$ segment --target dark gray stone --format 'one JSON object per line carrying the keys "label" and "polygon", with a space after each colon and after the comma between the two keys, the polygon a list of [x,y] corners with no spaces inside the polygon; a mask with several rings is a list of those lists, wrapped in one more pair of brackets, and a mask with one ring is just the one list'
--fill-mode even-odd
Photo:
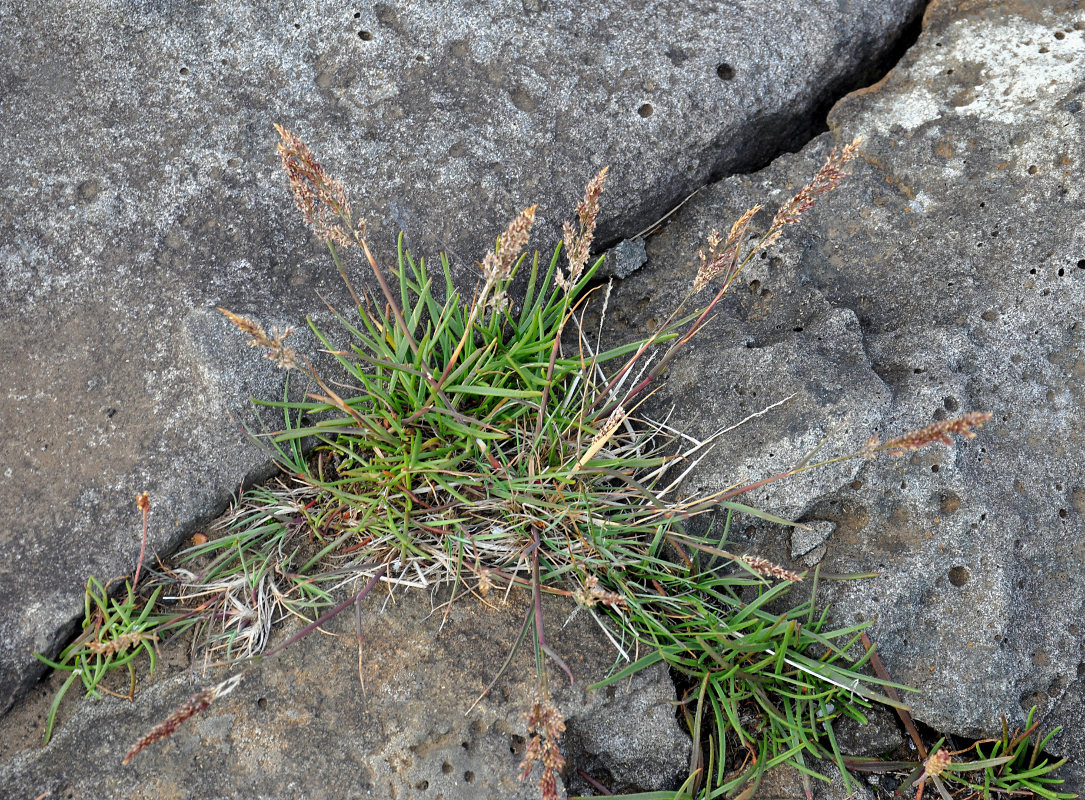
{"label": "dark gray stone", "polygon": [[236,417],[248,396],[279,397],[279,375],[249,354],[212,310],[220,304],[268,323],[301,325],[305,314],[324,308],[316,293],[342,307],[346,298],[322,248],[307,240],[276,164],[274,122],[296,129],[350,190],[356,212],[369,218],[378,255],[388,260],[397,227],[417,250],[452,252],[465,285],[474,283],[472,266],[517,211],[541,203],[537,240],[548,249],[589,179],[602,165],[611,165],[599,241],[632,235],[709,177],[763,163],[782,147],[797,146],[817,122],[817,109],[879,62],[921,6],[921,0],[862,0],[795,5],[766,0],[723,8],[661,2],[623,2],[589,6],[556,2],[314,3],[292,10],[261,4],[0,2],[6,42],[0,53],[0,126],[5,162],[0,210],[1,417],[7,431],[0,449],[0,500],[8,520],[0,536],[0,710],[41,676],[31,650],[55,653],[71,631],[88,574],[105,580],[132,571],[140,522],[132,501],[144,489],[152,495],[151,549],[164,554],[224,506],[232,488],[267,469],[265,457],[247,444]]}
{"label": "dark gray stone", "polygon": [[643,239],[639,238],[624,239],[607,252],[605,261],[596,274],[599,278],[606,277],[626,278],[642,266],[647,258]]}
{"label": "dark gray stone", "polygon": [[[631,331],[643,331],[685,291],[696,270],[694,253],[712,227],[723,228],[757,201],[766,204],[761,231],[775,208],[815,173],[832,145],[865,137],[852,177],[786,234],[779,249],[746,274],[722,306],[712,342],[675,361],[670,382],[684,397],[670,422],[703,433],[711,420],[743,417],[756,403],[736,390],[756,374],[760,406],[799,390],[813,397],[872,370],[879,392],[842,393],[839,408],[788,403],[752,423],[741,446],[689,478],[690,487],[718,486],[762,474],[750,465],[768,457],[757,441],[817,439],[843,415],[852,421],[824,454],[845,453],[868,434],[894,435],[975,409],[996,415],[974,440],[927,448],[904,458],[883,458],[820,475],[823,487],[774,485],[755,496],[765,509],[835,524],[822,567],[836,573],[877,570],[879,578],[826,585],[838,621],[873,620],[872,636],[894,678],[921,690],[911,700],[914,716],[942,731],[970,736],[997,733],[1003,713],[1014,727],[1038,704],[1043,727],[1068,726],[1050,748],[1073,759],[1064,790],[1081,791],[1085,746],[1081,698],[1085,604],[1085,433],[1081,412],[1085,399],[1085,239],[1083,197],[1077,175],[1085,158],[1085,20],[1077,3],[935,3],[919,41],[883,82],[841,100],[829,117],[831,132],[758,174],[730,178],[699,193],[647,244],[648,264],[615,291],[610,303]],[[853,356],[846,373],[795,367],[825,354],[835,341]],[[748,541],[787,554],[770,528]],[[790,466],[795,453],[786,451],[776,470]],[[637,310],[646,297],[652,300],[650,313]],[[826,328],[833,318],[855,322]],[[829,341],[811,335],[818,324]]]}

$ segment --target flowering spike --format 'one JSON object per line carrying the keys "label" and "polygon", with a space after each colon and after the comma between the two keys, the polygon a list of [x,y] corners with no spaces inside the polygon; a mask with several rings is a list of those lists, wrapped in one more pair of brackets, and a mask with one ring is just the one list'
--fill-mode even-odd
{"label": "flowering spike", "polygon": [[122,761],[122,765],[126,765],[140,752],[152,744],[171,736],[183,722],[209,707],[214,698],[213,690],[205,690],[192,697],[165,720],[141,738],[128,752]]}
{"label": "flowering spike", "polygon": [[877,446],[876,450],[885,451],[892,455],[901,455],[908,451],[919,449],[934,443],[954,444],[950,434],[962,435],[967,438],[974,438],[976,434],[971,428],[981,428],[993,415],[985,412],[969,412],[957,418],[943,420],[910,432]]}
{"label": "flowering spike", "polygon": [[578,232],[570,222],[565,222],[563,226],[563,238],[570,270],[568,279],[558,270],[556,281],[567,293],[575,286],[589,258],[590,247],[593,239],[599,211],[599,200],[609,167],[605,167],[586,185],[584,199],[577,205],[577,214],[579,225]]}
{"label": "flowering spike", "polygon": [[773,220],[766,238],[759,245],[766,249],[778,239],[786,225],[797,223],[804,213],[814,206],[818,197],[835,189],[848,174],[841,168],[858,154],[862,137],[857,137],[838,153],[837,148],[833,148],[824,164],[812,180],[800,189],[796,195],[780,207]]}
{"label": "flowering spike", "polygon": [[150,745],[173,735],[183,722],[208,708],[214,700],[233,691],[244,676],[242,672],[209,689],[204,690],[193,696],[162,722],[141,738],[128,752],[122,761],[122,765],[126,765],[140,752]]}
{"label": "flowering spike", "polygon": [[755,572],[765,577],[770,577],[795,582],[803,581],[803,577],[797,573],[786,569],[764,558],[758,556],[744,555],[740,560]]}
{"label": "flowering spike", "polygon": [[[351,219],[351,210],[343,184],[329,177],[309,149],[296,134],[280,126],[274,125],[281,138],[278,149],[295,201],[305,220],[322,240],[345,246],[354,243],[354,225]],[[357,235],[365,237],[365,220],[359,220]]]}
{"label": "flowering spike", "polygon": [[543,697],[540,691],[536,691],[533,704],[526,716],[529,738],[520,767],[519,780],[525,780],[530,774],[535,760],[542,764],[542,775],[538,783],[543,800],[557,800],[558,796],[556,780],[566,761],[560,751],[559,744],[565,729],[564,721],[559,710],[555,707],[549,697]]}
{"label": "flowering spike", "polygon": [[741,264],[741,247],[752,219],[763,206],[756,205],[744,213],[733,225],[726,240],[721,240],[718,231],[713,230],[707,240],[709,250],[707,256],[703,248],[697,252],[701,264],[694,282],[693,292],[699,292],[710,282],[723,273],[726,277],[723,283],[728,284],[739,271]]}
{"label": "flowering spike", "polygon": [[297,354],[293,349],[285,345],[285,340],[293,331],[293,327],[288,327],[281,333],[278,328],[273,328],[272,335],[268,336],[258,323],[219,307],[218,310],[224,314],[241,332],[248,336],[250,345],[267,349],[266,357],[278,364],[281,368],[289,370],[297,366]]}
{"label": "flowering spike", "polygon": [[501,285],[510,279],[514,262],[528,242],[537,206],[533,205],[522,212],[511,222],[505,232],[499,236],[494,249],[487,253],[482,263],[481,268],[487,284],[499,287],[490,299],[487,303],[498,311],[502,310],[507,302],[505,287]]}

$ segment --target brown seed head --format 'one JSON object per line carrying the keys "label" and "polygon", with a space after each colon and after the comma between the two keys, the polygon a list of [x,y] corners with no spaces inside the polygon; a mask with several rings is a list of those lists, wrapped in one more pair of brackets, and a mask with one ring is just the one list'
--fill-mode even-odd
{"label": "brown seed head", "polygon": [[590,608],[600,603],[609,607],[616,609],[627,607],[627,602],[625,598],[616,592],[608,592],[599,587],[598,577],[590,574],[585,580],[583,586],[579,587],[572,592],[573,599],[579,605],[586,608]]}
{"label": "brown seed head", "polygon": [[756,556],[746,555],[740,559],[754,571],[763,576],[795,582],[803,581],[803,577],[797,573],[786,569],[764,558]]}
{"label": "brown seed head", "polygon": [[150,508],[149,492],[145,491],[138,495],[137,498],[136,503],[138,510],[145,514],[149,512]]}
{"label": "brown seed head", "polygon": [[183,722],[208,708],[214,700],[233,691],[246,674],[242,672],[229,678],[213,687],[202,691],[193,696],[165,720],[154,728],[137,742],[124,757],[122,764],[127,765],[133,757],[150,745],[172,735]]}
{"label": "brown seed head", "polygon": [[557,777],[566,763],[560,751],[560,741],[565,729],[564,721],[560,713],[548,697],[543,697],[537,690],[534,701],[526,717],[529,739],[520,768],[520,780],[524,780],[530,775],[535,760],[542,764],[542,775],[538,783],[543,800],[557,800]]}
{"label": "brown seed head", "polygon": [[578,203],[577,212],[579,231],[569,222],[563,224],[563,236],[569,268],[569,276],[567,280],[559,269],[556,281],[567,293],[576,284],[588,260],[599,211],[599,200],[609,167],[605,167],[586,185],[584,199]]}
{"label": "brown seed head", "polygon": [[700,266],[694,282],[694,291],[698,292],[721,274],[726,276],[724,280],[725,285],[731,281],[738,272],[741,262],[741,246],[746,236],[748,227],[752,219],[763,206],[756,205],[747,211],[734,223],[726,240],[721,240],[718,231],[712,231],[707,240],[709,249],[707,255],[702,247],[698,252]]}
{"label": "brown seed head", "polygon": [[[322,240],[345,246],[354,243],[355,226],[351,218],[351,210],[343,185],[327,175],[324,169],[301,139],[292,132],[276,124],[281,140],[278,146],[283,168],[287,175],[295,201],[305,220]],[[356,236],[365,237],[365,220],[358,220]]]}
{"label": "brown seed head", "polygon": [[158,642],[157,634],[138,631],[131,631],[106,642],[94,640],[87,643],[86,647],[91,653],[108,655],[125,652],[132,647],[144,641]]}
{"label": "brown seed head", "polygon": [[507,303],[506,289],[501,284],[508,281],[517,258],[528,242],[537,206],[533,205],[522,212],[511,222],[505,232],[499,236],[494,249],[486,254],[481,266],[484,277],[488,284],[499,286],[498,290],[490,297],[486,304],[501,312]]}
{"label": "brown seed head", "polygon": [[969,412],[957,418],[942,420],[926,427],[909,432],[878,446],[877,450],[887,452],[892,455],[901,455],[908,451],[919,449],[934,443],[954,444],[951,435],[955,434],[974,439],[976,433],[971,429],[979,428],[992,417],[992,413],[980,412]]}
{"label": "brown seed head", "polygon": [[294,328],[290,327],[281,332],[277,328],[273,328],[271,336],[267,335],[263,328],[258,323],[219,307],[218,310],[224,314],[238,329],[248,337],[250,346],[260,347],[267,350],[266,357],[278,364],[281,368],[289,370],[297,366],[297,354],[293,349],[285,345],[285,340],[292,332]]}
{"label": "brown seed head", "polygon": [[768,235],[761,245],[766,248],[778,239],[784,226],[798,222],[802,215],[815,205],[818,197],[835,189],[848,174],[841,168],[858,154],[861,137],[856,137],[853,141],[838,152],[837,148],[833,148],[828,158],[811,182],[807,184],[792,198],[780,207],[771,224]]}
{"label": "brown seed head", "polygon": [[154,743],[171,736],[184,721],[209,707],[214,698],[214,690],[205,690],[192,697],[165,720],[150,731],[135,744],[124,757],[122,764],[127,765],[136,755],[147,747]]}

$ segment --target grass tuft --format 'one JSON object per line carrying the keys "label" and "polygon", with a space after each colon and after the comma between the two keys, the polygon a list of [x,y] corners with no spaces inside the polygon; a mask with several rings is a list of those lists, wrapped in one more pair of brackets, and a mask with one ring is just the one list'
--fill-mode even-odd
{"label": "grass tuft", "polygon": [[[649,665],[666,662],[688,688],[680,704],[694,740],[690,777],[680,797],[750,796],[767,769],[787,762],[815,781],[814,761],[832,760],[848,775],[832,729],[842,717],[862,721],[873,703],[906,710],[892,681],[865,668],[873,652],[861,642],[863,626],[834,627],[816,601],[818,578],[727,547],[731,524],[738,513],[792,525],[735,499],[752,489],[840,459],[894,454],[972,434],[991,415],[975,413],[818,462],[809,457],[781,474],[705,496],[683,497],[681,480],[710,446],[640,412],[674,356],[709,322],[713,309],[751,259],[841,180],[859,142],[833,152],[812,181],[783,205],[761,236],[753,236],[756,207],[734,224],[727,238],[713,232],[687,296],[660,327],[644,340],[606,349],[583,323],[596,269],[589,256],[607,170],[595,176],[549,260],[525,253],[536,207],[518,214],[480,263],[480,283],[470,297],[460,295],[444,255],[434,269],[399,246],[393,268],[381,267],[368,248],[365,223],[354,219],[343,186],[329,177],[299,137],[279,127],[283,165],[302,216],[325,243],[354,304],[337,315],[337,330],[309,327],[339,367],[335,381],[319,374],[310,360],[284,343],[290,331],[267,334],[259,322],[222,310],[249,341],[304,384],[304,397],[261,402],[282,414],[282,429],[257,437],[282,470],[276,481],[247,490],[207,540],[178,554],[171,568],[151,571],[138,600],[133,586],[121,606],[95,588],[95,635],[76,642],[52,666],[86,676],[85,659],[119,659],[142,649],[153,654],[153,638],[194,633],[205,660],[246,665],[275,656],[265,651],[272,626],[286,617],[303,619],[307,627],[288,644],[364,598],[379,582],[391,590],[453,585],[452,601],[523,587],[535,599],[523,625],[536,650],[537,689],[532,700],[522,778],[536,773],[543,800],[556,797],[564,722],[549,696],[550,670],[570,671],[547,644],[541,596],[568,595],[593,617],[616,647],[616,669],[593,689],[614,683]],[[235,687],[244,672],[193,699],[137,743],[124,762]],[[356,290],[341,256],[354,248],[364,257],[380,294]],[[696,534],[687,522],[709,511],[720,514],[721,530]],[[696,294],[712,284],[716,291],[707,303],[687,312]],[[524,287],[519,304],[510,303],[516,281]],[[174,603],[151,614],[158,598]]]}

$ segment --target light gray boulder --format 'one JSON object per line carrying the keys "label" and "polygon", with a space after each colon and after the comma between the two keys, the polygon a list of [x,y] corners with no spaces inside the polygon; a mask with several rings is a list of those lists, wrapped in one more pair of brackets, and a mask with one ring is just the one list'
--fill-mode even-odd
{"label": "light gray boulder", "polygon": [[[1065,790],[1082,790],[1085,582],[1085,431],[1081,424],[1085,379],[1085,208],[1078,174],[1085,157],[1085,18],[1075,3],[934,4],[918,42],[883,82],[841,100],[829,117],[831,132],[755,174],[730,178],[700,192],[647,245],[647,264],[610,299],[628,333],[642,332],[683,293],[696,272],[695,252],[712,228],[723,228],[757,201],[766,204],[761,231],[778,205],[814,175],[831,147],[865,137],[851,177],[786,233],[779,249],[748,272],[721,308],[718,327],[671,371],[683,397],[670,423],[707,431],[705,420],[739,418],[753,407],[744,387],[750,373],[774,376],[756,398],[761,403],[845,379],[861,391],[842,395],[840,407],[784,404],[752,422],[738,445],[724,444],[726,456],[690,476],[690,485],[720,485],[759,473],[749,463],[769,459],[769,472],[787,467],[751,444],[819,435],[846,416],[850,421],[823,454],[846,453],[868,433],[886,438],[968,411],[989,411],[995,416],[974,440],[930,447],[906,457],[851,463],[855,473],[824,472],[822,488],[773,486],[756,496],[762,507],[811,523],[833,523],[822,565],[833,573],[878,571],[879,578],[826,585],[838,621],[872,620],[871,634],[894,678],[921,690],[911,700],[915,716],[937,729],[967,736],[997,733],[1003,713],[1013,728],[1037,704],[1044,729],[1067,725],[1050,749],[1072,759]],[[780,558],[803,557],[806,544],[770,528],[738,526],[737,541]],[[809,369],[829,345],[810,336],[843,316],[855,320],[854,333],[841,328],[831,338],[858,358]]]}

